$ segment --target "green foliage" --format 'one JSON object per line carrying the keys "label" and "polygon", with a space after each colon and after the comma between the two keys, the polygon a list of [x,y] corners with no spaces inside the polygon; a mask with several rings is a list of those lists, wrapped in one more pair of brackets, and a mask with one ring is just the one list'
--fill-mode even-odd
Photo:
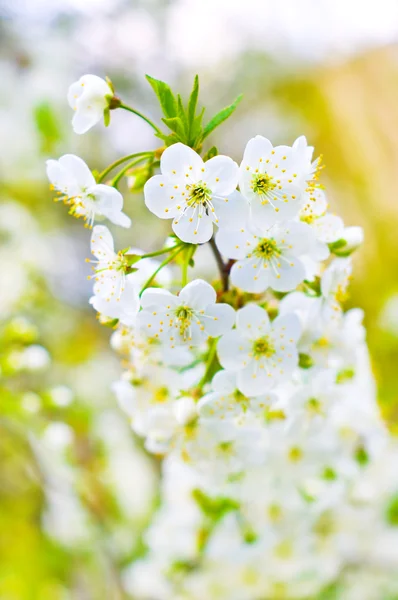
{"label": "green foliage", "polygon": [[204,162],[218,155],[218,150],[216,146],[212,146],[205,154],[203,157]]}
{"label": "green foliage", "polygon": [[386,514],[386,515],[388,523],[393,526],[396,527],[398,526],[398,493],[392,497],[387,507]]}
{"label": "green foliage", "polygon": [[365,447],[361,444],[355,450],[355,458],[358,463],[361,467],[363,467],[367,465],[369,461],[369,456],[367,451]]}
{"label": "green foliage", "polygon": [[59,126],[59,120],[51,104],[46,101],[42,101],[34,107],[33,112],[34,122],[40,138],[42,151],[46,153],[52,152],[56,145],[60,140],[62,136],[62,133]]}
{"label": "green foliage", "polygon": [[235,100],[232,104],[227,107],[223,109],[213,117],[205,127],[203,131],[202,139],[204,139],[213,132],[216,127],[217,127],[230,117],[235,110],[242,99],[244,95],[240,94]]}
{"label": "green foliage", "polygon": [[[169,146],[179,142],[183,143],[200,152],[203,141],[221,124],[234,112],[242,98],[242,94],[229,106],[223,109],[218,113],[203,127],[202,122],[203,121],[204,109],[198,111],[199,83],[198,75],[195,76],[192,90],[186,106],[185,107],[183,101],[179,93],[175,96],[168,84],[147,75],[146,77],[158,99],[163,113],[162,121],[172,133],[160,133],[156,136],[164,141],[166,146]],[[217,154],[217,150],[214,146],[206,155],[206,160]]]}
{"label": "green foliage", "polygon": [[339,383],[344,383],[354,378],[355,374],[355,370],[351,368],[347,368],[342,370],[337,373],[336,379],[336,383],[341,384]]}
{"label": "green foliage", "polygon": [[229,512],[235,511],[239,509],[239,505],[235,500],[225,497],[212,498],[199,489],[193,489],[192,496],[206,517],[208,517],[211,521],[216,522],[220,520]]}

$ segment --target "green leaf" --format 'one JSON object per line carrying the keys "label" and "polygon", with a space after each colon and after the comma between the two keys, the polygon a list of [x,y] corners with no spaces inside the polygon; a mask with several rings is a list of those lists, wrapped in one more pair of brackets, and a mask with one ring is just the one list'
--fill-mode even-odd
{"label": "green leaf", "polygon": [[185,136],[185,130],[183,121],[178,117],[173,117],[171,118],[162,118],[162,120],[173,132],[177,134],[180,139],[183,140]]}
{"label": "green leaf", "polygon": [[202,122],[205,109],[204,107],[200,113],[196,116],[191,124],[189,141],[189,145],[194,148],[200,145],[202,138]]}
{"label": "green leaf", "polygon": [[211,132],[228,118],[230,117],[237,107],[242,99],[243,95],[241,93],[231,105],[223,109],[213,117],[205,127],[203,131],[202,139],[205,139]]}
{"label": "green leaf", "polygon": [[189,126],[193,123],[195,117],[199,91],[199,78],[196,74],[194,81],[193,87],[188,103],[187,115]]}
{"label": "green leaf", "polygon": [[162,110],[166,117],[175,117],[177,114],[177,102],[170,88],[167,84],[148,75],[146,75],[146,79],[150,84],[159,100]]}
{"label": "green leaf", "polygon": [[51,104],[45,100],[34,107],[33,114],[35,125],[40,138],[42,150],[47,153],[50,153],[63,136],[59,126],[59,119]]}
{"label": "green leaf", "polygon": [[205,162],[218,155],[218,150],[216,146],[212,146],[205,154],[203,158],[204,163]]}

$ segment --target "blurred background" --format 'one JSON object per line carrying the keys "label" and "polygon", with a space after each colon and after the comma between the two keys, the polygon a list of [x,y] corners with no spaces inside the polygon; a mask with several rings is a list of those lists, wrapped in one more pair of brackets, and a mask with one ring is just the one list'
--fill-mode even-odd
{"label": "blurred background", "polygon": [[[381,411],[392,430],[398,427],[398,8],[397,0],[282,0],[200,0],[0,0],[0,140],[0,556],[0,598],[7,600],[121,599],[134,597],[126,589],[129,563],[144,551],[141,535],[158,502],[158,464],[145,454],[110,392],[110,383],[119,376],[119,362],[109,346],[110,329],[100,327],[87,301],[91,293],[84,258],[89,255],[89,235],[80,222],[69,217],[64,206],[54,204],[45,174],[45,160],[70,152],[78,154],[93,168],[101,169],[121,155],[158,146],[147,124],[122,111],[114,111],[108,131],[101,124],[84,136],[73,135],[66,95],[68,85],[87,72],[110,77],[124,100],[158,120],[160,115],[144,73],[164,80],[187,95],[195,72],[201,77],[201,100],[210,116],[243,92],[245,97],[236,113],[210,141],[239,162],[247,139],[260,132],[276,143],[290,144],[303,133],[327,164],[323,176],[333,211],[343,215],[346,225],[361,225],[365,230],[365,245],[355,257],[355,272],[348,305],[363,307]],[[121,248],[131,244],[149,250],[159,243],[166,230],[144,209],[141,195],[124,189],[125,209],[135,222],[131,231],[115,231]]]}

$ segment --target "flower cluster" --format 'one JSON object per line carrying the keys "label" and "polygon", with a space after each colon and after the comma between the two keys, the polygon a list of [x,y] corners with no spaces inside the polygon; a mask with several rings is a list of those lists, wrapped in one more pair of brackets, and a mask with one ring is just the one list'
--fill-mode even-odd
{"label": "flower cluster", "polygon": [[[145,206],[159,219],[170,219],[172,230],[160,250],[146,251],[132,247],[115,251],[111,232],[103,225],[94,225],[91,241],[94,286],[91,303],[103,321],[116,327],[110,344],[124,358],[125,371],[113,387],[118,401],[148,451],[163,458],[162,504],[146,535],[147,554],[126,573],[126,583],[136,598],[161,600],[314,598],[327,588],[337,598],[357,599],[361,581],[374,572],[372,599],[398,594],[398,476],[390,460],[398,454],[379,416],[360,309],[343,310],[352,268],[350,255],[362,239],[357,228],[345,228],[341,218],[329,212],[325,191],[319,182],[320,159],[313,159],[313,150],[302,136],[290,146],[275,146],[262,135],[248,141],[240,165],[214,148],[201,157],[202,140],[237,107],[235,102],[204,127],[196,110],[198,88],[196,79],[187,110],[164,83],[148,78],[160,101],[170,133],[166,134],[145,117],[166,145],[154,152],[142,152],[116,161],[95,180],[83,161],[69,155],[47,163],[50,181],[65,198],[75,216],[84,216],[89,224],[101,218],[126,227],[130,220],[121,212],[123,200],[116,188],[122,177],[144,162],[147,179],[144,188]],[[189,276],[196,257],[208,242],[220,271],[220,279],[210,282]],[[101,110],[109,110],[108,91],[87,77],[87,98],[102,94]],[[106,185],[100,182],[123,161],[131,161]],[[83,95],[77,97],[77,110],[86,105]]]}

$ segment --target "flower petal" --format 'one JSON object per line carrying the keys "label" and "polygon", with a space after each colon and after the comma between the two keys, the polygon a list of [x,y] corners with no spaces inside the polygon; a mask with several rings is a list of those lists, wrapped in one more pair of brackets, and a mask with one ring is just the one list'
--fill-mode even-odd
{"label": "flower petal", "polygon": [[89,187],[95,184],[95,179],[89,168],[85,162],[79,157],[71,154],[66,154],[59,159],[59,163],[70,175],[77,183],[81,188]]}
{"label": "flower petal", "polygon": [[261,261],[255,257],[236,262],[232,267],[230,275],[231,281],[234,286],[251,293],[260,293],[264,291],[270,286],[271,276],[271,270],[268,266],[267,270],[263,266]]}
{"label": "flower petal", "polygon": [[191,148],[181,143],[177,143],[165,149],[161,157],[161,173],[173,181],[178,180],[196,181],[202,178],[204,173],[204,164],[202,158]]}
{"label": "flower petal", "polygon": [[275,337],[283,335],[285,337],[280,339],[286,339],[288,343],[292,343],[293,344],[297,342],[301,334],[301,328],[300,321],[297,315],[292,313],[277,317],[272,324],[272,332]]}
{"label": "flower petal", "polygon": [[269,267],[268,269],[269,285],[273,290],[281,292],[287,292],[295,289],[306,277],[306,270],[301,260],[296,257],[288,257],[284,261],[282,256],[279,260],[276,272]]}
{"label": "flower petal", "polygon": [[131,227],[131,220],[126,214],[122,212],[117,212],[119,213],[112,213],[112,215],[107,215],[107,218],[114,224],[122,227],[127,228]]}
{"label": "flower petal", "polygon": [[140,302],[143,309],[160,307],[163,310],[171,309],[175,307],[179,304],[178,298],[168,291],[163,289],[157,288],[147,288],[142,294]]}
{"label": "flower petal", "polygon": [[229,198],[221,198],[217,196],[213,197],[212,202],[217,219],[216,223],[220,229],[237,230],[245,224],[249,216],[249,207],[248,203],[241,193],[237,191],[235,191],[227,196]]}
{"label": "flower petal", "polygon": [[251,347],[250,341],[242,337],[238,331],[234,330],[222,336],[218,342],[217,351],[220,363],[225,369],[241,369],[246,365]]}
{"label": "flower petal", "polygon": [[121,409],[125,412],[131,417],[135,417],[135,412],[137,408],[136,396],[136,392],[133,386],[128,382],[123,380],[119,380],[112,383],[111,388],[115,395],[119,405]]}
{"label": "flower petal", "polygon": [[206,314],[199,317],[205,327],[205,331],[212,337],[217,337],[224,334],[233,327],[235,320],[235,311],[230,305],[221,303],[217,304],[213,304],[206,307]]}
{"label": "flower petal", "polygon": [[178,298],[180,303],[186,303],[190,307],[196,310],[201,310],[216,302],[216,293],[213,287],[205,281],[201,279],[196,279],[187,284],[181,291]]}
{"label": "flower petal", "polygon": [[319,241],[326,243],[330,243],[336,241],[342,237],[344,229],[344,224],[342,219],[336,215],[326,214],[326,215],[315,220],[313,226],[317,237]]}
{"label": "flower petal", "polygon": [[217,247],[222,254],[227,257],[233,259],[244,259],[247,253],[247,242],[253,236],[246,227],[243,227],[237,231],[219,230],[217,233],[215,238]]}
{"label": "flower petal", "polygon": [[183,241],[189,243],[200,244],[209,241],[213,234],[213,225],[212,218],[204,212],[200,214],[198,208],[188,208],[178,219],[173,220],[172,228],[176,235]]}
{"label": "flower petal", "polygon": [[258,135],[251,139],[250,139],[246,146],[244,153],[242,165],[248,165],[257,167],[257,163],[259,163],[260,159],[265,157],[269,155],[273,148],[272,143],[266,138],[260,135]]}
{"label": "flower petal", "polygon": [[268,377],[267,373],[264,369],[260,369],[259,361],[251,360],[244,369],[240,370],[237,374],[237,381],[238,389],[245,395],[249,397],[257,396],[264,393],[267,390],[273,385],[272,377]]}
{"label": "flower petal", "polygon": [[75,133],[80,135],[85,133],[95,125],[101,119],[102,115],[98,115],[97,111],[83,110],[76,110],[76,111],[72,119],[72,126]]}
{"label": "flower petal", "polygon": [[205,163],[204,164],[205,171],[203,175],[203,179],[212,191],[213,195],[217,195],[223,197],[233,193],[236,188],[238,182],[239,168],[236,162],[227,156],[219,155],[212,158]]}
{"label": "flower petal", "polygon": [[221,370],[216,373],[213,378],[211,385],[213,390],[217,392],[221,392],[231,394],[236,390],[236,372],[234,371]]}
{"label": "flower petal", "polygon": [[185,205],[186,201],[181,195],[185,188],[180,184],[176,182],[171,182],[168,178],[163,175],[155,175],[148,180],[144,187],[144,191],[145,203],[148,209],[159,218],[166,219],[172,218],[178,215],[181,210],[176,207]]}
{"label": "flower petal", "polygon": [[256,339],[266,334],[269,330],[270,326],[270,322],[268,314],[266,310],[254,304],[250,303],[243,308],[237,311],[236,320],[236,325],[240,334],[249,339]]}
{"label": "flower petal", "polygon": [[113,237],[109,230],[106,226],[96,225],[93,229],[91,237],[91,251],[94,256],[101,262],[106,261],[112,261],[115,257]]}

